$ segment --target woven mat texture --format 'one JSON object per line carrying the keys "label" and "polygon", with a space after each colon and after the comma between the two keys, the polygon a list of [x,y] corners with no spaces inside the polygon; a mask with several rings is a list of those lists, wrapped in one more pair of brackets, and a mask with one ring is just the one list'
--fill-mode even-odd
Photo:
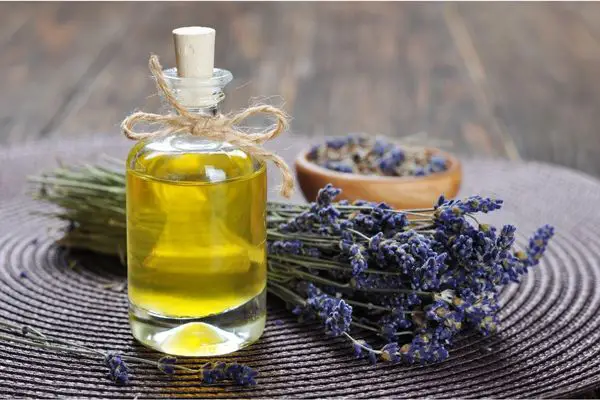
{"label": "woven mat texture", "polygon": [[[375,366],[354,359],[349,345],[345,340],[326,338],[316,324],[299,324],[276,299],[269,298],[269,318],[264,336],[258,343],[228,359],[248,364],[260,370],[259,385],[249,388],[199,386],[196,376],[180,374],[170,378],[150,367],[131,363],[133,374],[130,386],[117,387],[105,378],[106,369],[101,362],[45,352],[24,346],[0,344],[0,396],[59,397],[70,396],[104,398],[183,397],[280,397],[327,398],[339,396],[356,397],[562,397],[600,386],[600,214],[600,182],[580,173],[539,163],[511,163],[499,160],[466,160],[464,164],[464,180],[461,194],[495,195],[505,200],[505,209],[482,219],[494,223],[515,223],[518,227],[520,245],[538,225],[549,223],[555,226],[557,233],[542,264],[519,285],[508,286],[502,293],[501,331],[489,339],[469,334],[457,342],[448,361],[434,366],[416,367],[382,364]],[[118,138],[93,137],[68,143],[41,143],[0,151],[0,317],[39,328],[102,349],[152,357],[157,354],[133,342],[128,326],[126,293],[103,288],[104,284],[125,281],[124,270],[115,259],[87,256],[74,268],[67,253],[53,245],[60,223],[31,212],[48,211],[48,207],[29,200],[26,193],[25,176],[56,166],[57,158],[64,162],[93,161],[102,153],[124,157],[130,144]],[[280,151],[290,162],[303,144],[301,140],[289,139],[278,145]],[[278,174],[272,170],[270,195],[274,195]]]}

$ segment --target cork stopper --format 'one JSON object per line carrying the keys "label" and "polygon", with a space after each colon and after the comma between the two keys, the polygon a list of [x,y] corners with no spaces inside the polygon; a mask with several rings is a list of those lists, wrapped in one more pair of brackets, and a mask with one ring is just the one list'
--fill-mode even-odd
{"label": "cork stopper", "polygon": [[191,26],[177,28],[172,31],[174,40],[177,71],[177,75],[182,78],[192,78],[196,83],[190,87],[179,91],[178,96],[183,104],[190,105],[207,106],[214,102],[211,98],[213,88],[200,84],[204,81],[208,82],[213,77],[215,46],[215,30],[208,27]]}
{"label": "cork stopper", "polygon": [[211,28],[193,26],[191,27],[182,27],[173,30],[173,34],[175,49],[177,70],[180,77],[199,78],[209,79],[213,76],[215,45],[215,30]]}

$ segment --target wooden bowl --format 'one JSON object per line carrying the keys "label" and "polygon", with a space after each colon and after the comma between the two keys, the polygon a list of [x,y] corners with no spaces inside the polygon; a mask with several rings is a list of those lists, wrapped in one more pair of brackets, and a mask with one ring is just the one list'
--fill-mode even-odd
{"label": "wooden bowl", "polygon": [[426,176],[394,177],[363,175],[337,172],[320,166],[308,160],[307,155],[310,150],[303,151],[295,160],[297,178],[305,198],[309,201],[315,201],[319,189],[330,183],[335,187],[342,189],[342,194],[336,199],[341,200],[366,200],[374,202],[384,202],[397,209],[428,208],[434,205],[441,194],[450,199],[456,196],[460,187],[462,177],[461,164],[455,156],[435,148],[427,148],[428,153],[444,156],[448,163],[448,170]]}

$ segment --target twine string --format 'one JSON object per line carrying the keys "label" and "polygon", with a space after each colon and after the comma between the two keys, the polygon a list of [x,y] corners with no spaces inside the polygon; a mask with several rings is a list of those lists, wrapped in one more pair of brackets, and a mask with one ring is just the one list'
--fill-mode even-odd
{"label": "twine string", "polygon": [[[265,149],[262,144],[277,137],[288,128],[288,119],[286,115],[281,109],[268,105],[259,105],[248,108],[236,114],[209,116],[191,112],[177,100],[173,92],[169,87],[163,75],[162,68],[156,55],[151,55],[149,62],[149,68],[155,79],[158,91],[163,95],[165,100],[177,113],[163,115],[138,111],[125,118],[120,126],[126,137],[133,140],[139,140],[173,134],[185,133],[217,141],[227,142],[241,149],[250,155],[262,161],[272,161],[280,171],[283,178],[280,193],[288,199],[293,192],[294,186],[293,176],[287,163],[278,155]],[[275,121],[275,125],[260,132],[250,133],[240,129],[238,125],[248,118],[260,114],[270,115]],[[147,124],[152,128],[147,131],[136,131],[135,126],[141,123]]]}

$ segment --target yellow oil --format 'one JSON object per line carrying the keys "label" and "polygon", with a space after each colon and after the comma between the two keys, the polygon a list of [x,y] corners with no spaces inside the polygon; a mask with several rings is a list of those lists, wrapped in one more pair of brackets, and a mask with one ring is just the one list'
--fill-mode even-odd
{"label": "yellow oil", "polygon": [[[156,143],[138,143],[129,154],[127,176],[127,251],[129,300],[133,306],[149,314],[167,318],[196,319],[225,313],[243,305],[264,291],[266,284],[266,228],[265,224],[266,192],[266,172],[264,164],[257,162],[241,150],[217,144],[201,143],[184,151],[177,147],[177,138],[168,138]],[[178,354],[186,354],[185,342],[193,342],[196,347],[202,343],[201,336],[213,345],[215,334],[193,332],[185,337],[169,337],[170,347],[184,347]],[[194,324],[178,332],[194,331]]]}

